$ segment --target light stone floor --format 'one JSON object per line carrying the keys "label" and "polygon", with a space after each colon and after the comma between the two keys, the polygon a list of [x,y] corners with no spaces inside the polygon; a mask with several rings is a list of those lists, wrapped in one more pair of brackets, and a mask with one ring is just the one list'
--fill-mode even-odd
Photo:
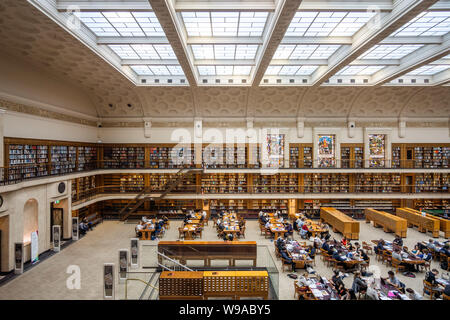
{"label": "light stone floor", "polygon": [[[114,263],[117,267],[118,249],[129,248],[130,238],[134,237],[134,225],[116,221],[105,221],[84,237],[66,248],[59,253],[41,262],[33,268],[0,287],[0,299],[102,299],[103,295],[102,286],[102,268],[104,263]],[[267,245],[279,271],[279,299],[293,299],[294,288],[292,279],[287,276],[288,272],[281,272],[281,262],[275,258],[272,241],[261,236],[257,220],[247,220],[246,240],[257,241],[258,245]],[[382,238],[388,240],[393,240],[395,235],[383,231],[361,221],[360,226],[361,231],[359,242]],[[66,283],[70,275],[66,271],[70,265],[79,266],[81,273],[81,289],[68,289]],[[408,236],[403,243],[411,249],[419,241],[428,240],[431,235],[421,233],[414,229],[408,228]],[[416,273],[416,278],[411,278],[398,274],[400,280],[410,287],[422,293],[424,273]],[[178,228],[181,224],[181,220],[171,221],[171,227],[166,233],[163,240],[176,240],[178,235]],[[317,255],[315,270],[321,275],[331,279],[332,269],[324,264]],[[201,240],[218,240],[217,235],[211,221],[205,229]],[[388,267],[375,260],[375,256],[371,255],[371,264],[379,267],[383,277],[387,276]],[[150,250],[142,250],[142,255],[148,255],[140,258],[147,264],[156,261],[156,254],[149,254]],[[116,287],[116,299],[123,299],[123,285]],[[347,287],[351,287],[353,276],[351,275],[343,280]],[[438,269],[443,274],[437,262],[432,262],[432,266]],[[332,237],[340,240],[342,235],[332,233]],[[296,233],[293,237],[297,240],[302,240]],[[156,245],[158,241],[144,241]],[[304,270],[297,270],[297,274],[302,274]],[[141,268],[135,271],[147,271]],[[117,270],[115,277],[117,284]],[[443,241],[442,236],[439,240]]]}

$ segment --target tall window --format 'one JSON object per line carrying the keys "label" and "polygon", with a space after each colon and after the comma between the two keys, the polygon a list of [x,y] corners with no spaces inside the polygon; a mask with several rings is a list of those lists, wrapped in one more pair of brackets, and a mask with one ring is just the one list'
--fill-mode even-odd
{"label": "tall window", "polygon": [[318,150],[318,167],[335,167],[335,135],[319,135]]}
{"label": "tall window", "polygon": [[386,135],[382,134],[369,134],[369,167],[371,168],[384,167],[385,165],[385,145]]}

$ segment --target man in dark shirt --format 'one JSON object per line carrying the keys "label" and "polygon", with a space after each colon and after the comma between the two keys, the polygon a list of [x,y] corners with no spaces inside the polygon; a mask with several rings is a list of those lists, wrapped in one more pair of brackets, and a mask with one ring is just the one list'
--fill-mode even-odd
{"label": "man in dark shirt", "polygon": [[401,247],[403,246],[403,242],[402,238],[397,235],[396,234],[395,240],[394,238],[393,243]]}
{"label": "man in dark shirt", "polygon": [[283,263],[287,264],[291,264],[292,268],[292,272],[296,272],[295,268],[295,264],[292,259],[288,254],[286,250],[287,249],[284,249],[280,251],[281,258],[285,261]]}
{"label": "man in dark shirt", "polygon": [[322,248],[324,250],[328,251],[330,248],[328,241],[325,241],[322,245],[321,249]]}

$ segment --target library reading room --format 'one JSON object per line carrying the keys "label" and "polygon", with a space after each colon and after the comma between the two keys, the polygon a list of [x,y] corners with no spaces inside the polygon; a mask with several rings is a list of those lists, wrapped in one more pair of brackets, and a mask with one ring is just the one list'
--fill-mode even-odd
{"label": "library reading room", "polygon": [[450,298],[450,0],[95,0],[1,0],[0,9],[0,300],[90,300],[145,300],[149,303],[214,303],[226,299],[237,303],[269,303],[273,300],[352,300],[356,306],[364,300],[423,300],[437,305]]}

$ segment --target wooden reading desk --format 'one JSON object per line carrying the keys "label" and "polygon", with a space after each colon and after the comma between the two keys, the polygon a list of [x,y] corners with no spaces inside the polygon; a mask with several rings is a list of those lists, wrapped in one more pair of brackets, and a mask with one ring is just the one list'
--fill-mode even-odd
{"label": "wooden reading desk", "polygon": [[371,208],[365,208],[365,215],[366,223],[370,223],[370,221],[374,221],[373,222],[374,227],[383,227],[384,232],[393,232],[397,235],[405,239],[407,235],[407,220],[403,218],[381,211],[375,210]]}
{"label": "wooden reading desk", "polygon": [[440,223],[438,219],[432,218],[427,216],[423,216],[419,211],[414,210],[410,208],[396,208],[396,215],[407,220],[408,224],[408,227],[417,226],[419,231],[424,233],[428,231],[432,233],[433,237],[435,238],[439,237]]}
{"label": "wooden reading desk", "polygon": [[338,231],[343,234],[346,238],[351,240],[355,240],[359,239],[359,222],[355,220],[343,213],[334,208],[330,207],[322,207],[320,210],[320,221],[327,223],[332,227],[334,232]]}
{"label": "wooden reading desk", "polygon": [[[229,260],[229,266],[235,266],[235,260],[253,260],[253,266],[256,267],[257,251],[257,246],[256,241],[174,241],[160,241],[158,244],[158,251],[171,258],[178,260],[183,264],[185,264],[187,260],[204,260],[204,266],[211,266],[211,260]],[[158,259],[161,263],[161,258],[159,255]]]}

